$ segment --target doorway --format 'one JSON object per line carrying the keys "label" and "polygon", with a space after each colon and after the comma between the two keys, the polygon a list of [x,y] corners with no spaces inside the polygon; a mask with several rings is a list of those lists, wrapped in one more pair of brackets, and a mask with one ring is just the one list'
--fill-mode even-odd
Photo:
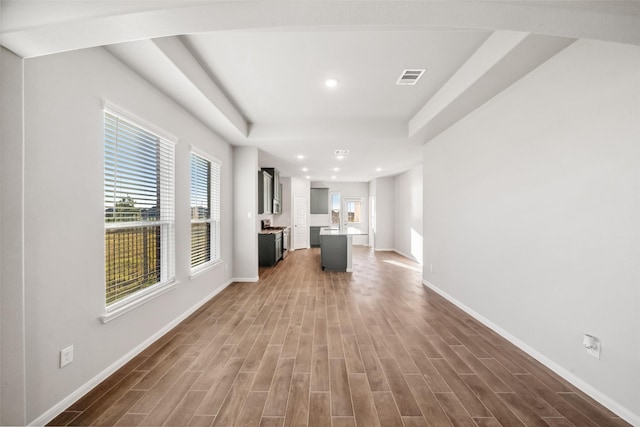
{"label": "doorway", "polygon": [[307,216],[307,212],[306,197],[302,196],[294,196],[294,225],[292,250],[307,248],[307,239],[308,233],[306,220]]}
{"label": "doorway", "polygon": [[376,216],[375,196],[370,196],[369,199],[369,246],[374,248],[375,243],[376,221]]}
{"label": "doorway", "polygon": [[342,218],[343,230],[353,234],[365,234],[369,232],[365,227],[365,211],[362,197],[345,197],[343,201],[343,207]]}

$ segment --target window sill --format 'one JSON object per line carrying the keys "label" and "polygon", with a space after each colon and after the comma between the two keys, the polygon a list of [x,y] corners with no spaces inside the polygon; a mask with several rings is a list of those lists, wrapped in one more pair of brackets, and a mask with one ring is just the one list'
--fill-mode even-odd
{"label": "window sill", "polygon": [[179,283],[174,280],[166,283],[154,286],[150,291],[138,296],[127,303],[107,310],[100,318],[103,324],[107,323],[142,305],[154,299],[159,296],[176,288]]}
{"label": "window sill", "polygon": [[192,280],[197,277],[222,265],[223,261],[220,259],[218,260],[209,262],[201,265],[191,270],[191,273],[188,279]]}

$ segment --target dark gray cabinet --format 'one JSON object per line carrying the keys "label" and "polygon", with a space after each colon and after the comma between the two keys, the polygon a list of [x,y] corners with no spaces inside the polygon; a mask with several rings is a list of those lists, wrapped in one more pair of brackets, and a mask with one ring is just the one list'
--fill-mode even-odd
{"label": "dark gray cabinet", "polygon": [[329,188],[310,188],[310,214],[329,214]]}
{"label": "dark gray cabinet", "polygon": [[[274,214],[281,214],[282,212],[282,187],[283,187],[282,183],[279,183],[276,188],[273,189],[276,190],[276,194],[279,195],[277,201],[274,197]],[[279,173],[278,176],[279,178]]]}
{"label": "dark gray cabinet", "polygon": [[278,170],[274,168],[262,168],[259,173],[259,200],[258,213],[279,214],[282,212],[282,185],[280,182],[280,174]]}
{"label": "dark gray cabinet", "polygon": [[269,214],[273,213],[273,176],[263,169],[258,172],[258,214]]}
{"label": "dark gray cabinet", "polygon": [[261,233],[258,235],[259,253],[259,266],[273,266],[282,258],[283,250],[283,233],[281,232],[267,233]]}
{"label": "dark gray cabinet", "polygon": [[320,245],[320,231],[322,227],[318,226],[311,226],[310,229],[310,246],[313,247],[319,247]]}
{"label": "dark gray cabinet", "polygon": [[321,255],[321,266],[323,270],[336,271],[347,271],[348,255],[348,239],[346,235],[321,235],[320,237]]}

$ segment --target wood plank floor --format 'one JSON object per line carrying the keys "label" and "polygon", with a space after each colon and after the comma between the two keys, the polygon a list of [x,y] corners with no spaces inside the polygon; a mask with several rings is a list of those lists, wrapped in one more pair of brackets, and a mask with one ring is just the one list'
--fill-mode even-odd
{"label": "wood plank floor", "polygon": [[463,312],[421,284],[420,266],[396,254],[358,248],[354,250],[354,273],[323,272],[319,267],[319,249],[295,251],[274,268],[261,269],[258,283],[234,283],[53,420],[49,425],[258,426],[388,427],[393,426],[622,426],[628,424]]}

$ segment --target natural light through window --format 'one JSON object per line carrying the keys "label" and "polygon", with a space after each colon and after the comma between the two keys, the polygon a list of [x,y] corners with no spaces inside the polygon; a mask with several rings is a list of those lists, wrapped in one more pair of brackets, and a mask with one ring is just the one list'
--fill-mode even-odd
{"label": "natural light through window", "polygon": [[110,305],[148,287],[173,280],[174,276],[173,254],[174,248],[174,144],[162,138],[117,114],[105,111],[104,120],[105,135],[104,194],[105,246],[106,306]]}
{"label": "natural light through window", "polygon": [[414,266],[396,261],[395,260],[385,259],[384,262],[392,265],[410,270],[418,272],[422,272],[422,268],[419,266]]}
{"label": "natural light through window", "polygon": [[361,200],[351,200],[346,202],[347,216],[347,223],[361,223]]}
{"label": "natural light through window", "polygon": [[220,164],[210,160],[204,156],[191,152],[190,165],[191,174],[190,179],[190,203],[191,225],[191,269],[204,268],[220,258],[219,244],[220,224]]}
{"label": "natural light through window", "polygon": [[411,254],[415,260],[422,264],[423,244],[423,239],[422,235],[412,228],[411,231]]}
{"label": "natural light through window", "polygon": [[331,222],[332,226],[340,226],[340,206],[341,202],[340,197],[340,193],[335,192],[331,194]]}

